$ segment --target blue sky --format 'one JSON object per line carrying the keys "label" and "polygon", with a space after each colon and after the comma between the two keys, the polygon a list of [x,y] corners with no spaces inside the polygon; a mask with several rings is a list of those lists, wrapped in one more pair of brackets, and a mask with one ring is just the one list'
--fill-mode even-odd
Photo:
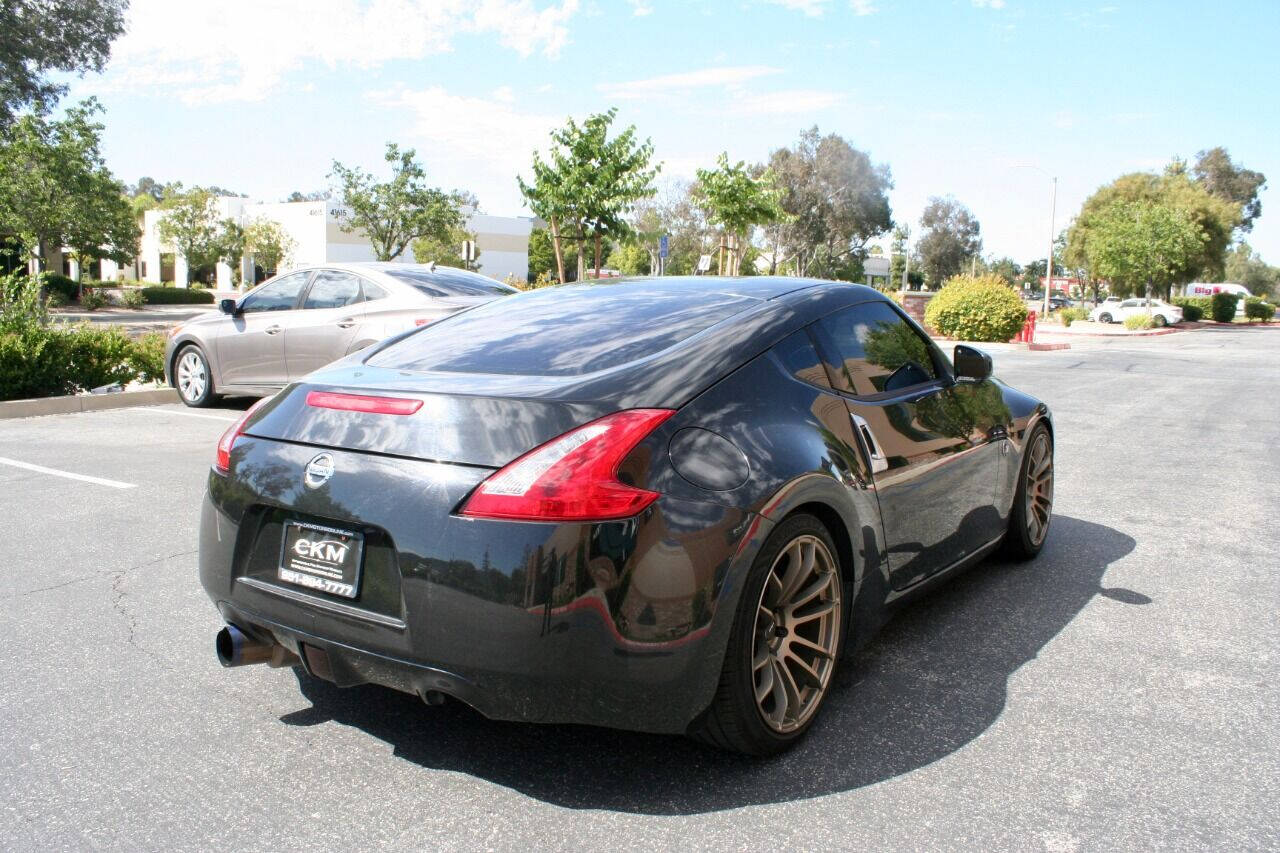
{"label": "blue sky", "polygon": [[1160,168],[1172,157],[1223,144],[1235,159],[1272,177],[1251,242],[1271,263],[1280,263],[1280,119],[1275,85],[1280,78],[1280,2],[1031,2],[1027,0],[750,0],[720,3],[707,0],[312,0],[132,1],[130,33],[119,41],[107,72],[74,81],[73,97],[96,94],[107,108],[104,152],[116,176],[130,182],[141,176],[228,187],[265,200],[323,187],[332,160],[378,168],[388,139],[417,148],[436,184],[473,190],[488,213],[525,215],[514,178],[562,119],[618,106],[620,120],[652,138],[666,177],[688,177],[726,150],[733,159],[761,160],[812,125],[841,135],[892,169],[894,218],[915,225],[928,196],[951,194],[974,210],[983,226],[984,252],[1024,261],[1043,255],[1049,224],[1049,175],[1059,176],[1056,228],[1061,228],[1096,187],[1127,171]]}

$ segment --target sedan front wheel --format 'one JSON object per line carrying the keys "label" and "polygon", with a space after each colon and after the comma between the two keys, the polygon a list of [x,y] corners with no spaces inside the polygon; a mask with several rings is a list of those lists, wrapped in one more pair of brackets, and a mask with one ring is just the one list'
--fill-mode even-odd
{"label": "sedan front wheel", "polygon": [[179,354],[175,362],[174,378],[176,387],[183,402],[190,407],[203,407],[211,405],[217,398],[214,391],[211,373],[206,357],[197,345],[188,345]]}

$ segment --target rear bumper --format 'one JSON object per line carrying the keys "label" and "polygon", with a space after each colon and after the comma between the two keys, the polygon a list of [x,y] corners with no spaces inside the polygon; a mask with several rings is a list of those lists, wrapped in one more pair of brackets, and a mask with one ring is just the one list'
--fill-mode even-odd
{"label": "rear bumper", "polygon": [[[562,525],[472,521],[448,512],[487,470],[333,451],[339,471],[323,491],[302,488],[300,471],[317,449],[253,438],[236,446],[231,479],[211,474],[201,522],[200,578],[225,620],[260,636],[265,632],[307,661],[305,644],[323,652],[330,672],[313,671],[343,687],[371,682],[418,695],[437,690],[464,701],[491,718],[552,723],[580,723],[656,732],[682,733],[710,703],[718,680],[741,582],[770,525],[749,512],[664,497],[637,519],[604,524]],[[279,551],[267,518],[279,513],[365,526],[370,532],[362,597],[348,601],[277,582],[268,556]]]}

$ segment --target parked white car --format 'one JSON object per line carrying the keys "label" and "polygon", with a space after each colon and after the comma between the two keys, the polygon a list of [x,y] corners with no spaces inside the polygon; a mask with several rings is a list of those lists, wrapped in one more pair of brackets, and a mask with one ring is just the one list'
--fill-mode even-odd
{"label": "parked white car", "polygon": [[1110,299],[1092,310],[1089,316],[1089,320],[1103,323],[1122,322],[1130,316],[1145,315],[1150,310],[1153,323],[1157,327],[1182,322],[1183,312],[1181,308],[1158,299],[1149,300],[1140,298],[1113,301]]}

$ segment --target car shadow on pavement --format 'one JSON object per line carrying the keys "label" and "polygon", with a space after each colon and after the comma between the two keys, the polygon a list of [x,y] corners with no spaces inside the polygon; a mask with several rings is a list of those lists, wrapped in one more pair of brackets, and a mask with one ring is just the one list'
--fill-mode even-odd
{"label": "car shadow on pavement", "polygon": [[808,798],[877,783],[925,766],[956,751],[983,733],[1002,714],[1009,676],[1038,654],[1097,594],[1133,606],[1151,602],[1142,593],[1100,585],[1107,566],[1134,550],[1134,539],[1109,527],[1058,515],[1040,557],[1029,563],[1011,563],[995,557],[901,609],[870,644],[843,663],[821,717],[805,739],[787,754],[763,761],[720,752],[685,739],[576,726],[544,726],[490,721],[458,703],[428,709],[415,697],[372,686],[343,690],[299,672],[301,688],[314,707],[286,715],[283,722],[306,726],[332,721],[360,729],[392,745],[397,756],[425,767],[466,773],[558,806],[668,815],[690,814]]}

